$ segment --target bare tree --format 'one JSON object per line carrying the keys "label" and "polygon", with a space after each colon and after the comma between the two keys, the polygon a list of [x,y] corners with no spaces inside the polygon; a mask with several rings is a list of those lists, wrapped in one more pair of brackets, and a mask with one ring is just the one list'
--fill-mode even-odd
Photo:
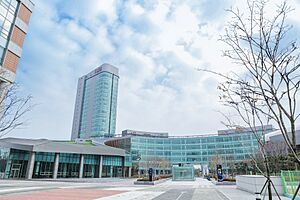
{"label": "bare tree", "polygon": [[25,122],[23,117],[27,112],[31,110],[32,106],[30,100],[31,102],[31,96],[26,96],[24,97],[20,95],[19,88],[17,84],[15,83],[11,84],[7,83],[1,83],[0,88],[0,138],[4,136],[13,130],[24,125]]}
{"label": "bare tree", "polygon": [[269,158],[270,168],[272,173],[280,173],[281,170],[288,170],[295,169],[297,166],[295,162],[291,164],[290,160],[291,161],[292,161],[289,152],[288,154],[288,149],[286,144],[282,141],[283,142],[275,142],[269,141],[271,142],[267,142],[266,147],[266,151]]}
{"label": "bare tree", "polygon": [[148,157],[149,156],[142,158],[142,162],[139,163],[139,167],[142,168],[143,168],[147,171],[145,172],[148,173],[148,169],[151,168],[155,169],[168,168],[170,167],[170,162],[166,159],[159,157],[154,157],[156,156]]}
{"label": "bare tree", "polygon": [[233,109],[241,122],[229,124],[239,127],[245,126],[250,127],[256,138],[259,144],[259,149],[265,164],[265,171],[260,171],[266,176],[268,183],[268,187],[269,199],[272,199],[269,162],[266,150],[266,144],[264,139],[265,131],[256,129],[257,126],[263,126],[271,123],[276,124],[280,130],[285,142],[297,163],[300,164],[300,160],[296,152],[296,123],[300,115],[297,106],[299,99],[300,76],[299,47],[295,40],[289,40],[288,35],[291,26],[286,25],[287,16],[292,10],[285,1],[277,7],[274,15],[270,17],[270,13],[266,14],[266,7],[274,4],[263,0],[247,0],[247,9],[244,13],[237,9],[232,8],[227,11],[232,14],[233,18],[227,25],[225,34],[219,39],[226,44],[229,48],[222,53],[240,66],[240,73],[233,72],[227,75],[208,70],[203,70],[211,72],[225,78],[225,82],[221,84],[218,88],[221,92],[220,98],[223,103]]}
{"label": "bare tree", "polygon": [[210,157],[209,158],[209,167],[214,177],[215,175],[216,177],[216,169],[217,165],[222,164],[222,159],[217,153],[217,155]]}

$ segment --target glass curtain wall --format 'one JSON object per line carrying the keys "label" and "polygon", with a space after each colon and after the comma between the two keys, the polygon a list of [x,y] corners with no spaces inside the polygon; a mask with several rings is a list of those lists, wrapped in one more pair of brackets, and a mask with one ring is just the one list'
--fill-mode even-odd
{"label": "glass curtain wall", "polygon": [[0,148],[0,179],[6,178],[5,177],[5,171],[7,163],[8,163],[10,150],[9,148],[1,147]]}
{"label": "glass curtain wall", "polygon": [[84,92],[81,115],[79,135],[81,138],[87,135],[94,137],[113,137],[115,133],[116,119],[117,100],[118,84],[118,77],[108,72],[104,71],[96,75],[85,80],[84,88]]}
{"label": "glass curtain wall", "polygon": [[57,177],[60,178],[77,178],[79,177],[80,161],[80,154],[76,154],[60,153],[59,162],[58,172]]}
{"label": "glass curtain wall", "polygon": [[36,152],[35,159],[34,169],[33,174],[33,178],[52,178],[53,176],[54,165],[55,153],[47,152]]}
{"label": "glass curtain wall", "polygon": [[122,157],[110,156],[103,156],[103,162],[102,173],[102,177],[122,177],[123,160]]}
{"label": "glass curtain wall", "polygon": [[[159,173],[163,170],[171,170],[172,165],[184,164],[205,165],[209,165],[213,160],[217,158],[221,161],[223,169],[225,170],[229,169],[232,164],[249,159],[251,154],[254,154],[258,149],[257,141],[254,135],[250,132],[222,135],[205,136],[183,137],[170,137],[166,138],[158,137],[132,136],[130,138],[122,138],[109,141],[105,144],[112,146],[125,149],[131,156],[134,169],[145,170],[150,167],[155,168]],[[129,141],[130,145],[123,145],[128,143]],[[148,166],[151,162],[153,166]]]}
{"label": "glass curtain wall", "polygon": [[192,166],[176,167],[175,166],[172,168],[173,174],[172,180],[175,181],[186,181],[188,180],[193,181],[195,180],[194,171],[194,167]]}
{"label": "glass curtain wall", "polygon": [[10,152],[9,159],[7,162],[6,168],[5,171],[5,178],[11,178],[16,179],[21,178],[25,178],[26,174],[27,166],[28,165],[29,153],[28,151],[17,150],[15,149],[11,149]]}
{"label": "glass curtain wall", "polygon": [[118,77],[114,75],[112,75],[112,84],[111,99],[110,110],[109,133],[109,137],[113,137],[115,135],[116,129],[116,121],[117,109],[117,105],[118,87]]}
{"label": "glass curtain wall", "polygon": [[18,1],[16,0],[0,0],[0,62],[1,66],[3,64],[4,50],[5,49],[7,48],[9,35],[11,34],[12,29],[12,25],[14,21],[16,14],[17,7],[18,5]]}
{"label": "glass curtain wall", "polygon": [[99,172],[100,156],[96,155],[84,155],[84,169],[83,177],[88,178],[95,178],[99,177]]}

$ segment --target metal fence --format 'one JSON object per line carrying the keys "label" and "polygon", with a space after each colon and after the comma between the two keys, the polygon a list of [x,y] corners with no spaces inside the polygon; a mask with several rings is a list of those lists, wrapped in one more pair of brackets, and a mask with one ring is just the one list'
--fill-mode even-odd
{"label": "metal fence", "polygon": [[[300,171],[283,171],[282,169],[281,174],[282,181],[284,188],[284,195],[288,197],[293,197],[294,193],[295,193],[297,188],[300,181]],[[298,191],[297,198],[295,199],[300,200],[300,194]]]}

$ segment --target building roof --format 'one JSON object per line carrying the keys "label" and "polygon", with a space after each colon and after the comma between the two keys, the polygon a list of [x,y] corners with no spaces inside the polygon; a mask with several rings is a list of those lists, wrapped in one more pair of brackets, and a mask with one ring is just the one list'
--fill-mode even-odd
{"label": "building roof", "polygon": [[[267,141],[276,142],[280,141],[284,141],[284,140],[281,130],[276,130],[274,131],[269,133],[265,135],[265,140]],[[296,127],[296,144],[299,145],[300,143],[300,127],[298,124]],[[289,131],[288,136],[291,140],[292,136],[291,131],[290,133]],[[288,129],[289,130],[290,130],[289,126]]]}
{"label": "building roof", "polygon": [[81,77],[80,79],[85,79],[85,80],[95,76],[102,72],[108,72],[115,75],[115,76],[119,77],[119,69],[116,67],[112,65],[105,63],[95,69],[89,73]]}
{"label": "building roof", "polygon": [[256,126],[251,128],[249,127],[237,127],[233,129],[218,130],[218,135],[225,135],[232,134],[243,133],[252,132],[252,128],[255,128],[256,131],[271,131],[275,130],[272,125],[266,125],[262,126]]}
{"label": "building roof", "polygon": [[166,132],[153,132],[145,131],[131,130],[127,129],[122,131],[122,136],[134,135],[135,136],[141,136],[156,137],[168,137],[168,133]]}
{"label": "building roof", "polygon": [[0,139],[0,146],[17,149],[22,150],[38,152],[44,152],[67,153],[84,154],[103,155],[125,156],[125,150],[120,149],[103,145],[98,145],[96,146],[84,144],[73,143],[70,141],[57,141],[45,139],[32,139],[12,138],[8,138]]}

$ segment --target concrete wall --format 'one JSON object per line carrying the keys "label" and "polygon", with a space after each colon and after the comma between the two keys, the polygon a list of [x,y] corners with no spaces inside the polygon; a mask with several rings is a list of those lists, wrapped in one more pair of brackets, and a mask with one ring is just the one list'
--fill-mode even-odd
{"label": "concrete wall", "polygon": [[[239,175],[241,176],[236,176],[236,184],[238,189],[246,191],[253,194],[256,192],[260,192],[266,180],[267,179],[263,176],[259,175]],[[274,184],[279,195],[283,195],[284,191],[283,190],[283,185],[281,179],[281,177],[277,176],[272,176],[271,179]],[[275,192],[273,188],[272,189],[272,194],[275,194]]]}

